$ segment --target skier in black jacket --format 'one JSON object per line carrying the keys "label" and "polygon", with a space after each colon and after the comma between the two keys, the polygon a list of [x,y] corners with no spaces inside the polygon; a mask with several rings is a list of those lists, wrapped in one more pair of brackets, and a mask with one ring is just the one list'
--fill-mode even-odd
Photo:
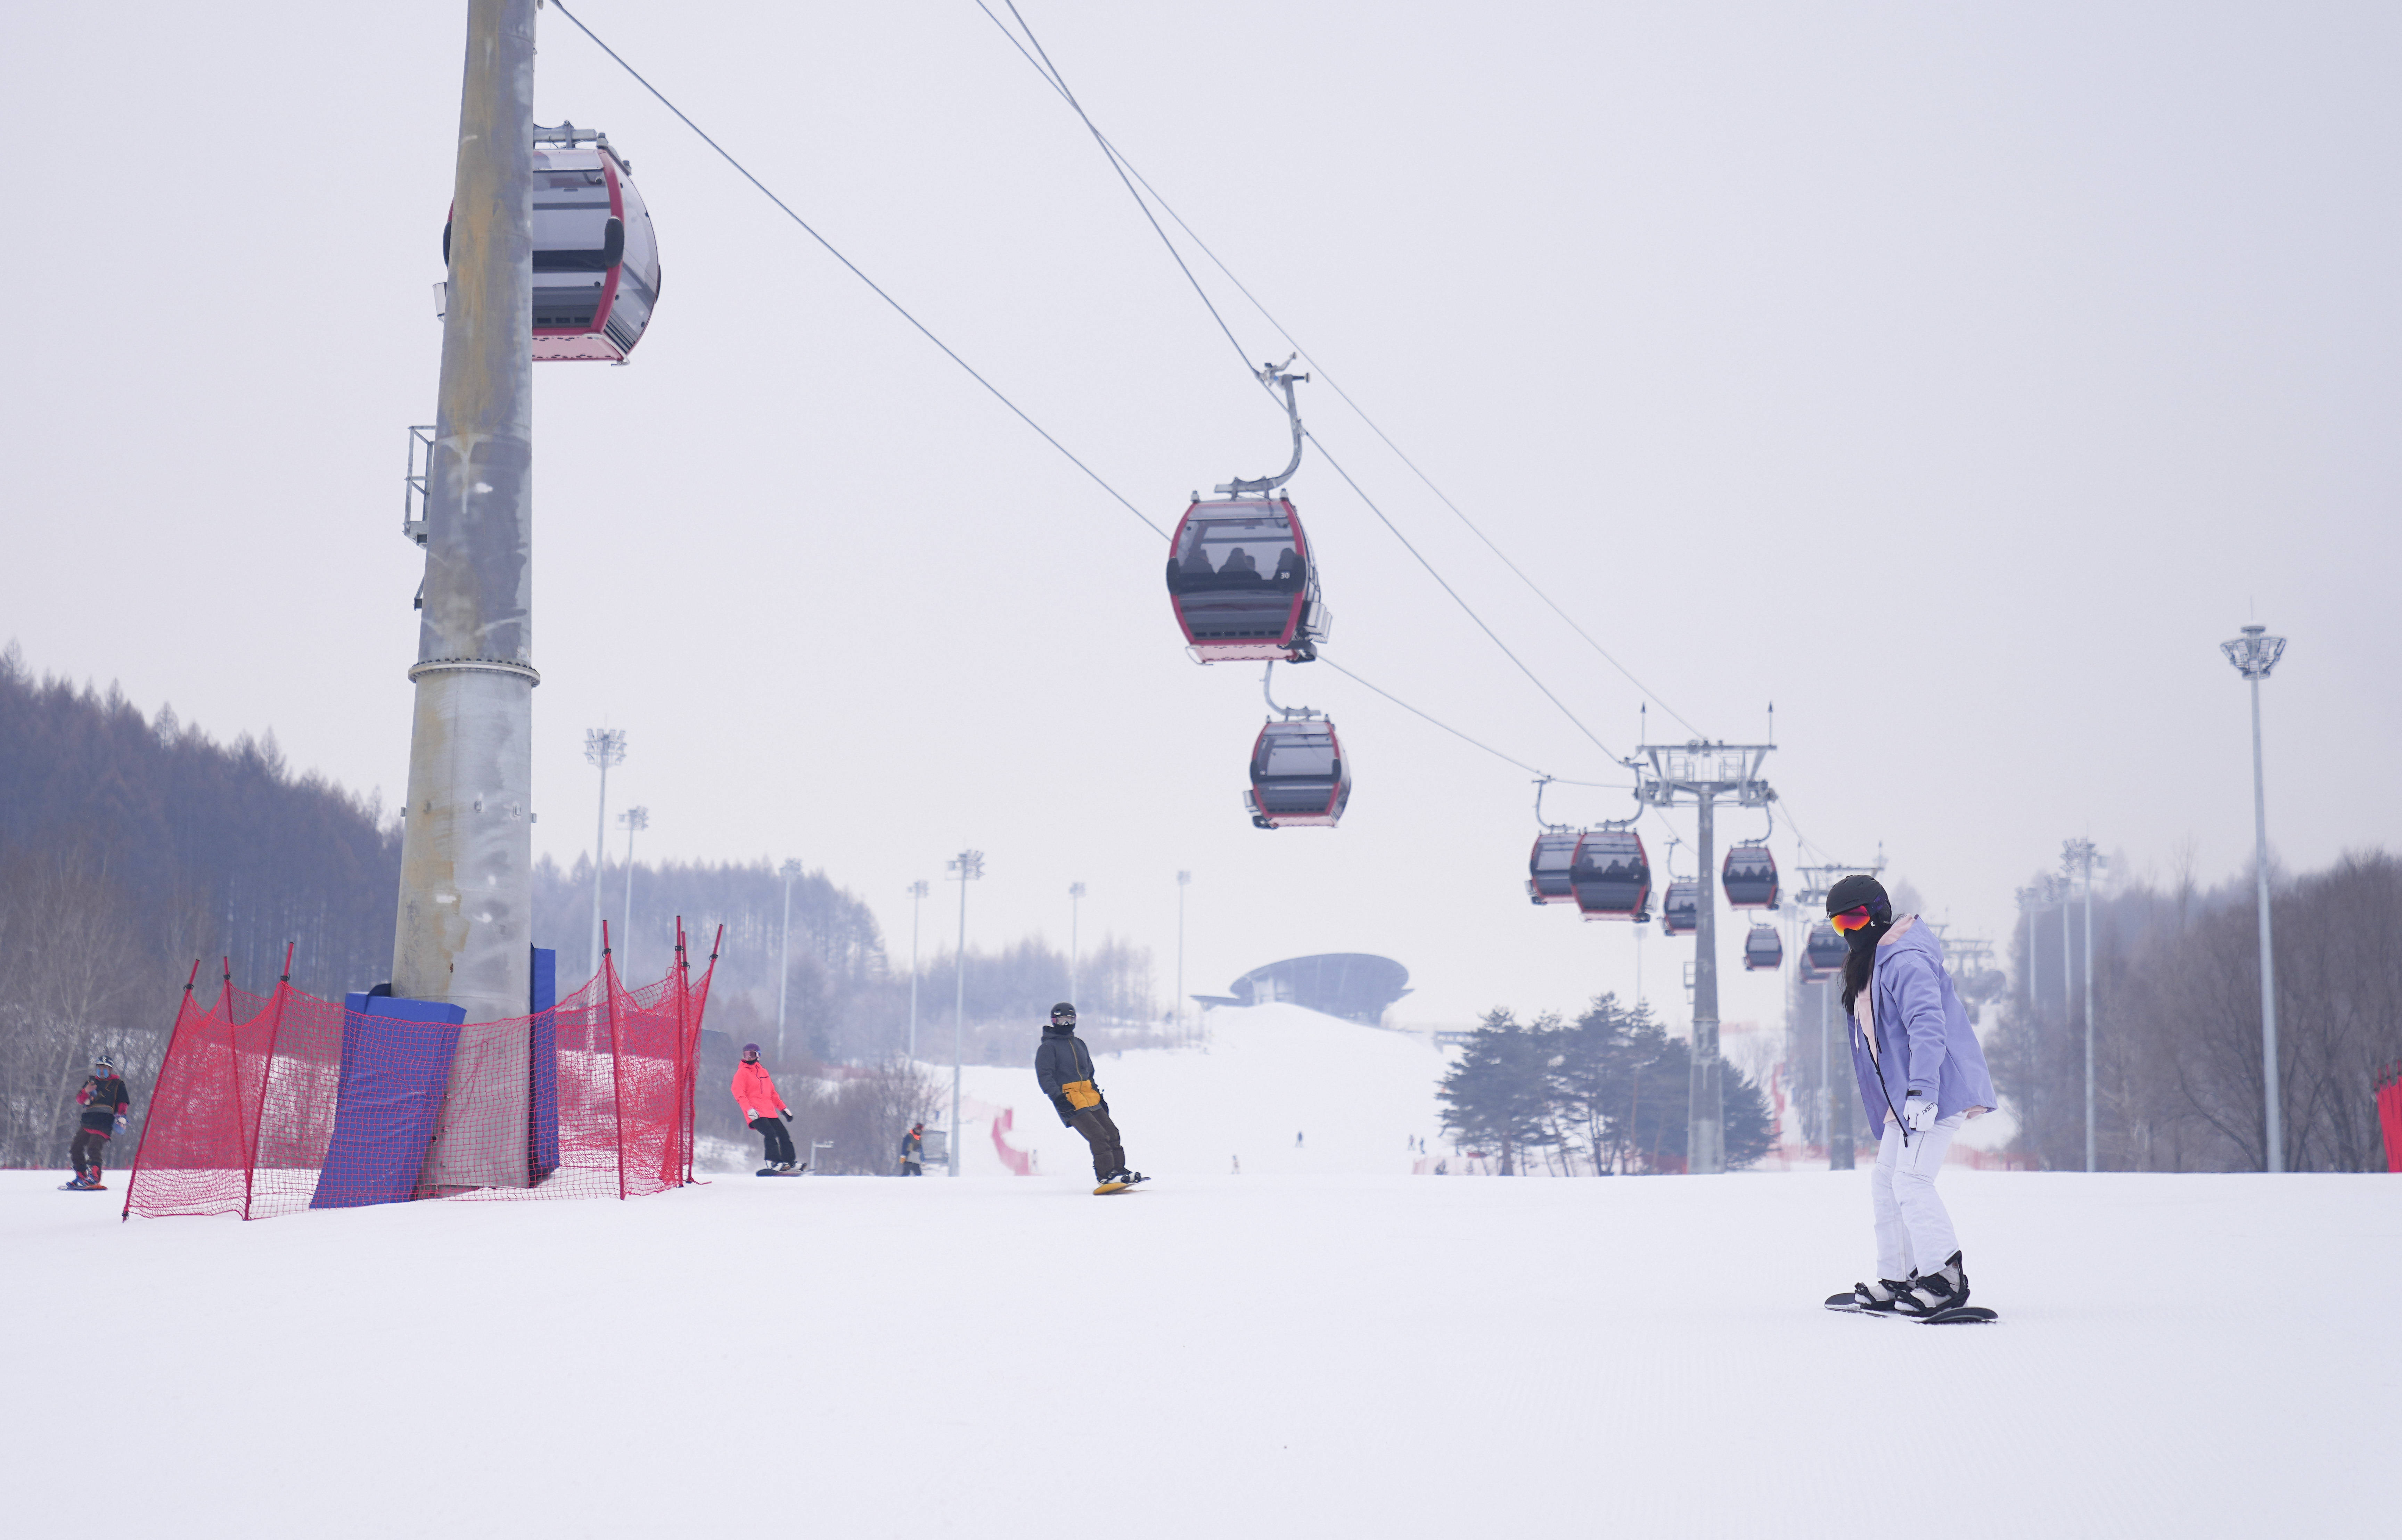
{"label": "skier in black jacket", "polygon": [[109,1058],[101,1057],[76,1096],[82,1108],[79,1129],[69,1149],[76,1175],[69,1187],[94,1190],[102,1186],[103,1155],[112,1134],[125,1129],[131,1106],[130,1093]]}
{"label": "skier in black jacket", "polygon": [[1073,1035],[1078,1013],[1070,1002],[1061,1001],[1054,1007],[1035,1056],[1035,1069],[1041,1089],[1052,1102],[1064,1125],[1076,1129],[1091,1145],[1096,1178],[1104,1187],[1130,1185],[1148,1179],[1128,1168],[1120,1136],[1107,1103],[1094,1080],[1093,1062],[1086,1045]]}

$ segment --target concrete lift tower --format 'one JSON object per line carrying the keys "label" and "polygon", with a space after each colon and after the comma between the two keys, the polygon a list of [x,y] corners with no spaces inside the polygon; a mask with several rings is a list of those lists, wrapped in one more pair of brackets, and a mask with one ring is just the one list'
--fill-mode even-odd
{"label": "concrete lift tower", "polygon": [[[1836,1079],[1830,999],[1843,982],[1840,971],[1831,978],[1819,980],[1819,1062],[1829,1170],[1848,1171],[1856,1168],[1855,1131],[1857,1125],[1848,1118],[1846,1108],[1850,1079]],[[1813,928],[1825,921],[1820,910],[1835,880],[1857,872],[1880,876],[1885,865],[1881,851],[1875,863],[1804,865],[1796,868],[1802,881],[1793,896],[1806,925]],[[1841,1064],[1848,1068],[1851,1061],[1848,1047]]]}
{"label": "concrete lift tower", "polygon": [[1725,1170],[1722,1073],[1715,944],[1718,871],[1715,863],[1714,808],[1719,798],[1731,797],[1746,807],[1765,807],[1774,801],[1775,792],[1759,771],[1773,745],[1733,745],[1695,739],[1680,746],[1642,746],[1624,763],[1637,775],[1637,801],[1664,809],[1688,801],[1697,808],[1697,878],[1691,1072],[1689,1084],[1688,1173],[1720,1174]]}
{"label": "concrete lift tower", "polygon": [[531,175],[535,0],[470,0],[436,425],[425,477],[426,561],[418,660],[407,675],[416,687],[392,989],[399,997],[462,1006],[468,1021],[504,1020],[528,1013],[531,967],[531,697],[540,677],[532,666],[531,614]]}

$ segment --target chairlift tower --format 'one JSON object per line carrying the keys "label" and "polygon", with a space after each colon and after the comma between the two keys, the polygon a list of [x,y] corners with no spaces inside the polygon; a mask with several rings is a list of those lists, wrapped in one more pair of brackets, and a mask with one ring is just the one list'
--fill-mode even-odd
{"label": "chairlift tower", "polygon": [[[1829,1171],[1848,1171],[1857,1168],[1856,1123],[1850,1119],[1834,1073],[1831,1000],[1841,978],[1840,970],[1832,979],[1818,980],[1819,1008],[1819,1066]],[[1797,869],[1802,880],[1794,897],[1806,924],[1824,923],[1811,918],[1818,914],[1834,882],[1844,875],[1859,873],[1880,875],[1885,865],[1881,849],[1874,863],[1801,865]],[[1806,953],[1806,933],[1802,944]]]}
{"label": "chairlift tower", "polygon": [[435,432],[424,474],[424,568],[418,658],[407,673],[415,691],[392,986],[398,997],[460,1005],[471,1022],[523,1016],[531,996],[531,693],[541,678],[531,664],[531,209],[536,0],[469,0],[465,63],[456,153],[452,239]]}
{"label": "chairlift tower", "polygon": [[1637,802],[1664,809],[1689,802],[1697,811],[1697,878],[1691,1061],[1689,1093],[1687,1167],[1690,1174],[1721,1174],[1725,1169],[1723,1129],[1723,1066],[1719,1052],[1719,1011],[1715,949],[1718,872],[1715,863],[1714,807],[1720,798],[1731,798],[1745,807],[1768,807],[1776,793],[1759,772],[1773,744],[1735,745],[1696,739],[1678,746],[1642,746],[1624,763],[1637,775]]}

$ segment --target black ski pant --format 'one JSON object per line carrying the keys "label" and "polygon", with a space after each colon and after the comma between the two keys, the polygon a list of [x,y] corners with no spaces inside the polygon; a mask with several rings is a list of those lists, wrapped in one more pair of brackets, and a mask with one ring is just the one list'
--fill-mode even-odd
{"label": "black ski pant", "polygon": [[104,1157],[109,1135],[89,1129],[78,1130],[71,1144],[71,1159],[76,1175],[79,1179],[89,1173],[90,1179],[97,1180],[102,1172]]}
{"label": "black ski pant", "polygon": [[764,1116],[751,1121],[750,1126],[764,1136],[766,1148],[765,1160],[771,1164],[790,1164],[796,1160],[795,1148],[787,1131],[784,1120],[778,1116]]}
{"label": "black ski pant", "polygon": [[1096,1179],[1106,1179],[1127,1167],[1119,1133],[1104,1104],[1092,1107],[1076,1110],[1071,1114],[1070,1124],[1086,1139],[1092,1150]]}

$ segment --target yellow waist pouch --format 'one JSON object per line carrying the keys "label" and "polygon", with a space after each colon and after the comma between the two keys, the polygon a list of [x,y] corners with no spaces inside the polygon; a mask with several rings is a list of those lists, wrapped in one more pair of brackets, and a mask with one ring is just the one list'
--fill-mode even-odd
{"label": "yellow waist pouch", "polygon": [[1062,1089],[1073,1108],[1080,1110],[1097,1106],[1102,1098],[1090,1079],[1064,1083]]}

